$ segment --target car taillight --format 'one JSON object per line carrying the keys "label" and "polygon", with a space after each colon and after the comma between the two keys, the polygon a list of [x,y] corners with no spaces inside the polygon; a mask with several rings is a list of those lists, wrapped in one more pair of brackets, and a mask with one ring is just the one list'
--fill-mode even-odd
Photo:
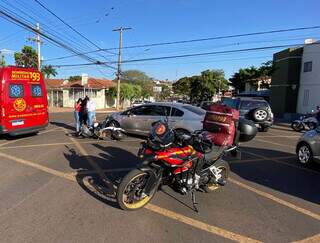
{"label": "car taillight", "polygon": [[6,109],[2,108],[2,117],[5,117],[5,110]]}

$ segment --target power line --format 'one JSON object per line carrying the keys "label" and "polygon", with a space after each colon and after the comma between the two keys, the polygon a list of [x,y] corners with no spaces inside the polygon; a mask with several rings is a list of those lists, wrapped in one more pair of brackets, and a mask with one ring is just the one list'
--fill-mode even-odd
{"label": "power line", "polygon": [[44,33],[39,31],[31,25],[30,25],[15,17],[2,10],[0,10],[0,14],[2,14],[1,18],[2,17],[9,21],[10,22],[15,24],[21,27],[26,28],[30,30],[53,42],[63,48],[82,57],[91,62],[95,64],[102,65],[104,65],[113,69],[117,69],[113,67],[108,65],[105,63],[80,53],[78,51],[71,47],[65,44],[58,40],[57,40],[50,36]]}
{"label": "power line", "polygon": [[[27,13],[20,8],[16,7],[10,3],[6,0],[2,0],[2,1],[6,1],[6,4],[12,7],[15,12],[13,12],[9,9],[1,5],[1,7],[13,16],[17,16],[21,19],[28,23],[28,24],[33,26],[34,23],[30,22],[29,20],[22,16],[16,13],[17,11],[20,12],[34,21],[42,24],[42,29],[44,29],[43,25],[44,26],[47,26],[47,28],[57,34],[57,35],[50,33],[50,35],[55,37],[55,38],[60,40],[66,43],[68,43],[68,41],[63,40],[60,36],[62,35],[56,31],[52,29],[47,25],[40,21],[39,21],[29,14],[30,13],[33,11],[29,10],[28,9],[28,13]],[[67,36],[67,39],[71,41],[73,43],[77,45],[80,44],[71,39]],[[79,48],[77,48],[79,52],[82,52],[84,51],[82,50],[79,51]],[[50,41],[49,42],[51,43],[55,45],[57,45],[56,44]],[[45,31],[48,33],[49,33],[49,31]],[[88,47],[89,46],[85,47],[88,48]],[[58,47],[60,47],[59,45]]]}
{"label": "power line", "polygon": [[102,50],[101,47],[100,47],[89,39],[84,35],[78,31],[69,24],[66,22],[61,18],[57,15],[51,10],[38,0],[33,0],[37,3],[43,8],[58,19],[64,24],[67,26],[76,33],[80,36],[86,40],[94,46],[99,49],[103,51],[105,51],[109,53],[111,53],[107,51],[109,50]]}
{"label": "power line", "polygon": [[[244,60],[257,59],[265,59],[270,57],[270,55],[268,55],[263,56],[255,56],[251,57],[235,58],[217,59],[209,59],[201,61],[184,62],[174,63],[160,62],[162,63],[156,62],[158,63],[147,63],[143,64],[143,66],[158,65],[163,65],[168,64],[173,65],[171,64],[178,65],[185,65],[194,64],[211,63],[217,62],[234,61]],[[128,65],[138,65],[134,63],[129,63],[131,64],[125,64]]]}
{"label": "power line", "polygon": [[[195,39],[187,40],[174,41],[170,42],[164,42],[147,44],[137,45],[127,46],[121,47],[124,49],[142,48],[146,47],[150,47],[167,45],[182,44],[196,42],[200,42],[214,40],[226,39],[233,38],[249,36],[261,35],[270,34],[281,33],[297,31],[308,30],[316,29],[320,29],[320,25],[316,26],[302,27],[285,29],[273,30],[265,31],[248,33],[233,35],[220,36],[204,38]],[[113,48],[100,48],[97,50],[90,51],[86,52],[84,52],[84,54],[88,54],[101,51],[119,50],[118,46]],[[77,56],[75,55],[68,55],[70,56],[67,56],[52,58],[45,61],[48,61],[65,59],[68,58]]]}
{"label": "power line", "polygon": [[[303,27],[286,29],[274,30],[258,32],[256,32],[241,34],[232,35],[220,36],[205,38],[187,40],[175,41],[169,42],[155,43],[140,45],[126,46],[122,48],[124,49],[141,48],[145,47],[160,46],[167,45],[180,44],[196,42],[200,42],[214,40],[225,39],[241,37],[250,36],[260,35],[271,34],[288,32],[305,30],[316,29],[320,29],[320,25],[316,26],[306,27]],[[108,48],[110,49],[105,49],[108,50],[114,50],[118,48]]]}
{"label": "power line", "polygon": [[[259,43],[272,42],[276,42],[291,41],[304,39],[306,38],[291,38],[287,39],[274,40],[255,41],[236,42],[224,44],[219,45],[211,46],[211,48],[217,48],[226,47],[243,45],[250,44]],[[60,60],[65,59],[73,57],[75,57],[78,55],[71,55],[67,56],[54,58],[51,58],[43,61],[49,62],[47,61]],[[147,51],[150,51],[150,48],[148,48],[144,50],[133,56],[138,56],[143,54]],[[90,51],[83,53],[84,54],[89,54],[94,52],[96,51]],[[133,57],[130,57],[129,60],[133,59]],[[186,52],[186,49],[184,49],[183,52]],[[180,52],[179,50],[178,52]]]}
{"label": "power line", "polygon": [[[21,7],[17,7],[9,2],[8,0],[1,0],[6,2],[6,4],[10,6],[17,11],[18,11],[27,16],[36,22],[38,22],[42,24],[43,26],[47,26],[48,29],[57,34],[57,35],[52,34],[50,35],[55,36],[55,38],[67,43],[68,42],[59,37],[64,35],[66,39],[70,40],[69,41],[77,46],[80,44],[86,47],[85,48],[85,49],[92,48],[80,40],[82,39],[75,41],[73,37],[72,39],[67,35],[62,34],[53,29],[49,26],[42,22],[37,20],[33,16],[40,16],[38,15],[42,13],[41,12],[35,13],[33,9],[27,8],[27,11],[28,12],[26,12],[21,9],[26,9],[26,3],[21,3],[20,1],[16,0],[15,0],[22,8]],[[110,60],[101,54],[97,54],[102,57],[106,60]],[[82,50],[79,52],[84,52],[83,47]],[[20,16],[22,18],[25,20],[27,20],[26,19]],[[57,45],[50,41],[49,42],[55,44],[53,45]],[[44,20],[47,17],[43,17]],[[32,16],[29,14],[33,14],[34,15]],[[7,11],[9,11],[10,12],[11,11],[7,9]],[[13,14],[12,11],[11,14]]]}
{"label": "power line", "polygon": [[228,54],[232,53],[241,52],[255,51],[273,49],[290,47],[295,46],[297,46],[301,44],[297,44],[293,45],[282,45],[270,46],[260,47],[241,49],[232,50],[220,51],[212,52],[198,53],[179,55],[167,56],[148,58],[140,59],[124,60],[123,63],[139,62],[148,61],[160,60],[169,59],[183,58],[201,56],[211,55],[224,54]]}
{"label": "power line", "polygon": [[[52,58],[45,60],[44,61],[48,62],[46,61],[60,60],[69,58],[73,57],[77,57],[77,54],[73,54],[75,55],[71,55],[60,57]],[[98,50],[94,50],[92,51],[82,52],[82,54],[86,54],[84,55],[94,53],[99,51],[101,50],[96,51]]]}
{"label": "power line", "polygon": [[[246,52],[258,51],[275,49],[292,47],[295,46],[304,46],[304,44],[292,44],[290,45],[280,45],[268,46],[251,48],[241,49],[230,50],[211,52],[200,53],[196,53],[181,55],[167,56],[148,58],[141,59],[125,60],[121,62],[123,63],[127,63],[142,62],[149,61],[164,60],[171,59],[184,58],[201,56],[214,55],[225,54],[229,54],[241,52],[241,53]],[[98,65],[95,63],[85,63],[83,64],[71,64],[55,65],[52,66],[56,67],[69,67],[92,65]],[[312,43],[314,44],[310,44],[308,45],[320,44],[320,43]],[[110,62],[113,63],[118,63],[116,62]]]}

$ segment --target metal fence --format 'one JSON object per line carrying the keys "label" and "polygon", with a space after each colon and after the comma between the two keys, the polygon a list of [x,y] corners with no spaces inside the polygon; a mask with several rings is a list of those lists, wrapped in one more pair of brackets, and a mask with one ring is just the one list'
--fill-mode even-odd
{"label": "metal fence", "polygon": [[48,105],[51,107],[63,107],[63,91],[58,89],[50,89],[52,90],[47,90],[48,98]]}
{"label": "metal fence", "polygon": [[90,89],[82,88],[70,88],[69,91],[69,99],[76,100],[78,100],[80,98],[84,98],[86,95],[90,97],[91,98],[96,98],[97,96],[98,91],[102,90],[101,89],[97,89],[89,88]]}
{"label": "metal fence", "polygon": [[[50,107],[62,107],[65,105],[68,107],[72,107],[75,101],[86,96],[88,96],[91,98],[97,98],[100,102],[100,108],[106,108],[115,107],[115,98],[109,96],[106,90],[105,91],[98,94],[101,89],[89,88],[76,88],[62,89],[56,88],[58,89],[47,89],[48,99],[48,103]],[[69,94],[66,96],[63,95],[63,90],[68,90]],[[101,97],[101,95],[103,96],[105,97]],[[63,100],[66,99],[68,100]],[[103,100],[105,101],[100,101]]]}

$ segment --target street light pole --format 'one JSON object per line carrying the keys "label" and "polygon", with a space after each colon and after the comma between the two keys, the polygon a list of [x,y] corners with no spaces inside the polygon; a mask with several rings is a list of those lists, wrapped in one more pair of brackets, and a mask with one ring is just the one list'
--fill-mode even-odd
{"label": "street light pole", "polygon": [[120,91],[121,73],[121,63],[122,59],[121,59],[122,41],[122,35],[123,31],[129,30],[133,28],[127,28],[121,27],[117,29],[112,30],[114,31],[118,31],[120,34],[119,47],[118,56],[118,60],[117,77],[117,98],[116,109],[119,110],[120,108]]}

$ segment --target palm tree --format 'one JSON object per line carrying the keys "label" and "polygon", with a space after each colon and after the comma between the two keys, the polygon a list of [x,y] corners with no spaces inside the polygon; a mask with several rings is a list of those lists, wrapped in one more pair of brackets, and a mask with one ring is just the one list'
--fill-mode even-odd
{"label": "palm tree", "polygon": [[57,74],[56,68],[55,70],[52,66],[53,65],[45,65],[47,66],[43,66],[41,70],[44,75],[46,79],[49,79],[51,75],[52,76],[55,77]]}

